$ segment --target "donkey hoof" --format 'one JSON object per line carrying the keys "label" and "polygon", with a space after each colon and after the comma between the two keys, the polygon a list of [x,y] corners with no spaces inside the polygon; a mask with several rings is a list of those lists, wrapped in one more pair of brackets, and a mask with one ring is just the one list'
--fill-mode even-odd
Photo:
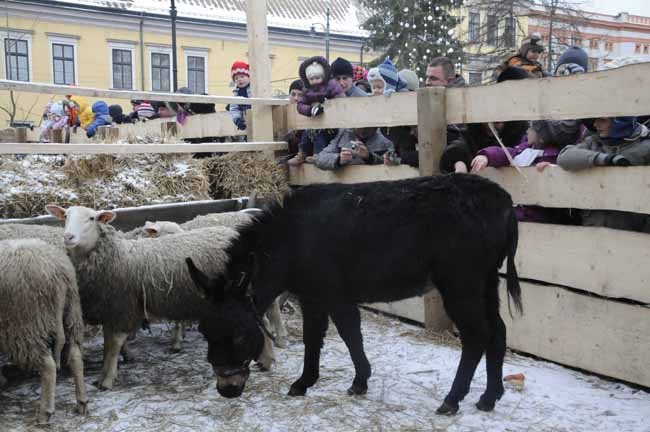
{"label": "donkey hoof", "polygon": [[494,410],[495,406],[495,401],[488,397],[484,395],[482,395],[479,400],[476,404],[477,409],[487,412]]}
{"label": "donkey hoof", "polygon": [[288,395],[293,397],[300,396],[305,396],[307,389],[306,387],[301,384],[297,383],[294,383],[290,388]]}
{"label": "donkey hoof", "polygon": [[359,395],[364,395],[366,394],[368,389],[367,385],[362,385],[354,384],[347,390],[347,394],[350,396]]}
{"label": "donkey hoof", "polygon": [[436,410],[436,414],[441,415],[453,415],[457,413],[459,409],[459,404],[457,403],[451,403],[446,401]]}

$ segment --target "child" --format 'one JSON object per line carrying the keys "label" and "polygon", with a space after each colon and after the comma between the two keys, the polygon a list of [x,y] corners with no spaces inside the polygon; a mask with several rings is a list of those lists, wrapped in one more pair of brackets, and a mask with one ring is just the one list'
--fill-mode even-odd
{"label": "child", "polygon": [[545,76],[544,69],[538,60],[544,48],[541,44],[541,37],[539,34],[535,33],[522,41],[522,44],[517,54],[507,59],[503,67],[518,67],[523,69],[534,77],[540,78]]}
{"label": "child", "polygon": [[68,124],[68,117],[65,112],[62,102],[52,102],[48,103],[44,112],[44,121],[41,128],[42,129],[40,139],[41,142],[49,142],[49,135],[51,130],[56,130],[61,129]]}
{"label": "child", "polygon": [[371,68],[368,72],[367,79],[371,86],[372,90],[372,95],[383,95],[386,83],[379,72],[378,68],[374,67],[376,68]]}
{"label": "child", "polygon": [[[299,73],[304,85],[303,93],[297,104],[297,109],[300,114],[312,117],[322,115],[324,111],[323,103],[328,99],[345,97],[343,90],[336,80],[330,78],[330,66],[325,58],[317,56],[304,60],[299,69]],[[324,130],[310,130],[303,134],[298,154],[287,162],[290,165],[296,166],[306,162],[309,155],[315,155],[328,145],[329,141],[336,135],[336,131]]]}
{"label": "child", "polygon": [[399,74],[397,70],[391,60],[387,57],[383,63],[378,66],[378,71],[382,78],[385,84],[384,95],[389,95],[394,92],[404,92],[408,91],[406,83],[401,79]]}
{"label": "child", "polygon": [[[251,97],[250,88],[250,68],[248,64],[242,61],[235,61],[231,67],[231,77],[235,86],[233,89],[233,96],[238,96],[247,98]],[[246,130],[245,115],[246,111],[252,106],[248,105],[241,105],[229,104],[229,111],[233,121],[239,130]]]}
{"label": "child", "polygon": [[96,101],[92,106],[92,111],[94,115],[94,119],[86,128],[86,134],[88,138],[92,137],[96,134],[98,127],[112,124],[112,119],[109,114],[109,108],[105,101]]}

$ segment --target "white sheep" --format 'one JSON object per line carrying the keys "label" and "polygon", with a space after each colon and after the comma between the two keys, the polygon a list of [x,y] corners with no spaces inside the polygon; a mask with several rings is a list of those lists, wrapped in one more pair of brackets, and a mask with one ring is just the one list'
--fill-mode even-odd
{"label": "white sheep", "polygon": [[39,423],[47,423],[54,412],[55,406],[54,402],[57,370],[60,366],[62,349],[67,341],[68,350],[67,357],[75,382],[78,413],[86,414],[87,398],[84,380],[81,348],[84,328],[74,267],[66,255],[58,248],[38,239],[0,240],[0,338],[0,351],[8,354],[11,360],[23,368],[39,370],[41,375],[41,396],[37,419]]}
{"label": "white sheep", "polygon": [[[144,319],[155,318],[178,321],[199,319],[206,314],[213,313],[213,308],[192,281],[185,260],[189,257],[202,269],[216,277],[223,276],[230,258],[226,250],[238,235],[235,230],[225,227],[214,227],[157,238],[144,238],[136,240],[124,239],[109,224],[116,216],[112,211],[97,211],[84,207],[72,207],[65,209],[49,204],[47,211],[61,220],[65,220],[64,241],[71,260],[76,269],[84,307],[84,314],[88,319],[102,324],[104,335],[104,363],[99,388],[111,389],[117,376],[117,361],[120,350],[128,333],[139,325]],[[273,360],[272,344],[266,343],[267,349],[258,360],[262,367],[269,369]]]}

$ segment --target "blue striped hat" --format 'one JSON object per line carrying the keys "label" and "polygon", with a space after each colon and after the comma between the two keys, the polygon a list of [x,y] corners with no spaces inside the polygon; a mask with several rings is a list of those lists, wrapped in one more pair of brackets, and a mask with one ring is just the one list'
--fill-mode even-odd
{"label": "blue striped hat", "polygon": [[385,93],[394,91],[399,92],[407,87],[406,83],[402,80],[400,78],[397,70],[392,62],[388,56],[385,61],[378,66],[379,73],[384,80],[386,84]]}

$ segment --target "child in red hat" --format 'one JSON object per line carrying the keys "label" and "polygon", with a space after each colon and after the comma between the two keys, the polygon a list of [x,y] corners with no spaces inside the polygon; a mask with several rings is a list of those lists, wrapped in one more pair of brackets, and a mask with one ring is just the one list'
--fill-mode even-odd
{"label": "child in red hat", "polygon": [[[250,90],[250,67],[246,62],[240,61],[235,61],[231,67],[231,78],[234,83],[233,96],[247,97],[251,97]],[[250,109],[251,105],[240,105],[230,104],[229,111],[233,121],[239,130],[245,130],[246,128],[245,117],[244,117],[246,110]]]}

